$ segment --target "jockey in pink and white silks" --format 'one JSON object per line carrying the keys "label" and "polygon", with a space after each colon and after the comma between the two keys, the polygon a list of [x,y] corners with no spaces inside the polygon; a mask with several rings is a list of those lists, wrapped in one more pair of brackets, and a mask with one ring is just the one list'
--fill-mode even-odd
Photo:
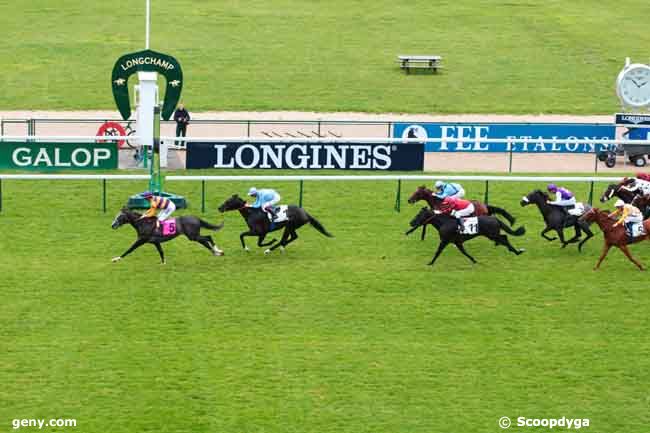
{"label": "jockey in pink and white silks", "polygon": [[248,195],[256,199],[254,203],[246,205],[249,207],[256,208],[261,208],[265,212],[271,215],[274,220],[276,216],[274,210],[275,205],[282,199],[278,192],[272,189],[263,189],[257,190],[254,186],[249,189]]}

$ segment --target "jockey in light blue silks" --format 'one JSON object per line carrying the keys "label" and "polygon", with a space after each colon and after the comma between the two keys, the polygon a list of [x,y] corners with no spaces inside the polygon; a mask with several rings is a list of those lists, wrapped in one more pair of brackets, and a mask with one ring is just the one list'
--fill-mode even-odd
{"label": "jockey in light blue silks", "polygon": [[256,208],[261,208],[265,212],[271,215],[274,220],[276,216],[274,210],[274,206],[280,201],[281,197],[278,192],[272,189],[263,189],[257,190],[254,186],[249,189],[248,195],[256,199],[254,203],[246,205],[249,207]]}
{"label": "jockey in light blue silks", "polygon": [[448,197],[455,198],[459,199],[465,197],[465,192],[463,188],[460,184],[454,183],[446,183],[438,179],[435,184],[434,196],[440,199],[443,199]]}

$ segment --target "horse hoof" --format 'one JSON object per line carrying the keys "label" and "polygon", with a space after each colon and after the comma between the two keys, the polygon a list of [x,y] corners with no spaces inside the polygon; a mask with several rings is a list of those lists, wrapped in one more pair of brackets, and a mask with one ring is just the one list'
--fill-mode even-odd
{"label": "horse hoof", "polygon": [[222,256],[224,255],[224,251],[220,250],[214,250],[213,254],[215,255],[213,256]]}
{"label": "horse hoof", "polygon": [[162,261],[161,264],[161,265],[165,265],[166,263],[166,261]]}
{"label": "horse hoof", "polygon": [[519,252],[519,254],[521,254],[525,252],[526,250],[523,248],[522,248],[518,250]]}
{"label": "horse hoof", "polygon": [[250,248],[246,246],[245,248],[244,246],[244,251],[249,252],[250,250]]}
{"label": "horse hoof", "polygon": [[267,255],[271,253],[271,250],[270,249],[266,249],[264,252],[265,255]]}
{"label": "horse hoof", "polygon": [[112,262],[114,262],[114,263],[119,261],[123,258],[119,256],[117,257],[112,258]]}

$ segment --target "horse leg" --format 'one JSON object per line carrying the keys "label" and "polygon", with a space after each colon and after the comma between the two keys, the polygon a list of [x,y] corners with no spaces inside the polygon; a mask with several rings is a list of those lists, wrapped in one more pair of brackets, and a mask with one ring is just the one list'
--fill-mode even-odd
{"label": "horse leg", "polygon": [[142,239],[137,239],[131,246],[131,247],[124,252],[121,256],[114,257],[111,261],[116,262],[120,260],[142,245],[146,243],[146,241]]}
{"label": "horse leg", "polygon": [[224,254],[223,250],[220,250],[210,235],[206,235],[208,236],[202,236],[209,244],[213,253],[213,255],[218,256],[220,256]]}
{"label": "horse leg", "polygon": [[522,253],[526,250],[520,249],[515,249],[509,241],[509,239],[506,235],[500,234],[493,240],[499,244],[504,246],[511,252],[517,255],[523,254]]}
{"label": "horse leg", "polygon": [[618,245],[619,249],[624,253],[627,258],[631,261],[642,271],[644,270],[643,265],[632,256],[626,243],[621,245]]}
{"label": "horse leg", "polygon": [[249,230],[249,231],[241,233],[240,236],[240,240],[242,247],[245,251],[249,251],[249,248],[246,246],[244,238],[246,236],[257,236],[257,234],[256,234]]}
{"label": "horse leg", "polygon": [[263,242],[264,238],[265,239],[266,234],[265,234],[258,236],[258,241],[257,245],[260,247],[265,247],[271,245],[276,242],[276,240],[275,238],[268,242],[264,243]]}
{"label": "horse leg", "polygon": [[436,260],[448,244],[450,242],[447,240],[441,240],[439,244],[438,248],[434,256],[430,262],[429,261],[428,265],[433,265]]}
{"label": "horse leg", "polygon": [[546,233],[552,230],[552,228],[547,226],[541,233],[541,236],[545,239],[549,241],[553,241],[557,239],[558,238],[553,237],[553,238],[546,236]]}
{"label": "horse leg", "polygon": [[153,244],[156,248],[159,254],[161,260],[161,264],[165,264],[166,262],[164,257],[164,253],[161,246],[159,242],[157,242]]}
{"label": "horse leg", "polygon": [[588,226],[583,226],[582,229],[585,233],[586,234],[586,238],[581,241],[578,246],[578,249],[580,253],[581,251],[583,246],[586,241],[593,237],[593,231],[592,233]]}
{"label": "horse leg", "polygon": [[298,239],[297,231],[296,233],[295,229],[292,229],[290,233],[290,235],[289,239],[285,242],[283,246],[280,247],[282,253],[283,252],[284,252],[285,247],[290,243]]}
{"label": "horse leg", "polygon": [[426,232],[426,224],[422,226],[421,240],[422,242],[425,238]]}
{"label": "horse leg", "polygon": [[466,251],[462,242],[461,240],[455,242],[456,247],[460,250],[460,252],[472,261],[472,263],[477,263],[477,261]]}
{"label": "horse leg", "polygon": [[265,251],[264,253],[267,254],[279,247],[283,247],[285,245],[288,238],[291,230],[289,226],[286,226],[284,231],[282,237],[279,242],[274,245]]}
{"label": "horse leg", "polygon": [[606,240],[605,243],[599,259],[595,267],[594,266],[594,270],[598,270],[601,264],[608,252],[611,247],[611,243],[610,245]]}
{"label": "horse leg", "polygon": [[568,243],[565,240],[562,227],[555,229],[558,234],[559,239],[562,245],[561,248],[565,248],[566,247]]}
{"label": "horse leg", "polygon": [[574,242],[579,242],[581,235],[581,230],[577,222],[576,223],[574,226],[575,231],[575,235],[572,238],[567,241],[567,244],[576,243]]}

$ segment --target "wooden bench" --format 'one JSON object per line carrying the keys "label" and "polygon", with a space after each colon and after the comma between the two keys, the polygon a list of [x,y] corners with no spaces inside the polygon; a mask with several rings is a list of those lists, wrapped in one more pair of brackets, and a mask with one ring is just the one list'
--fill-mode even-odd
{"label": "wooden bench", "polygon": [[398,55],[398,63],[400,64],[400,68],[405,70],[408,75],[411,69],[417,69],[430,70],[434,72],[441,68],[441,56],[429,55]]}

